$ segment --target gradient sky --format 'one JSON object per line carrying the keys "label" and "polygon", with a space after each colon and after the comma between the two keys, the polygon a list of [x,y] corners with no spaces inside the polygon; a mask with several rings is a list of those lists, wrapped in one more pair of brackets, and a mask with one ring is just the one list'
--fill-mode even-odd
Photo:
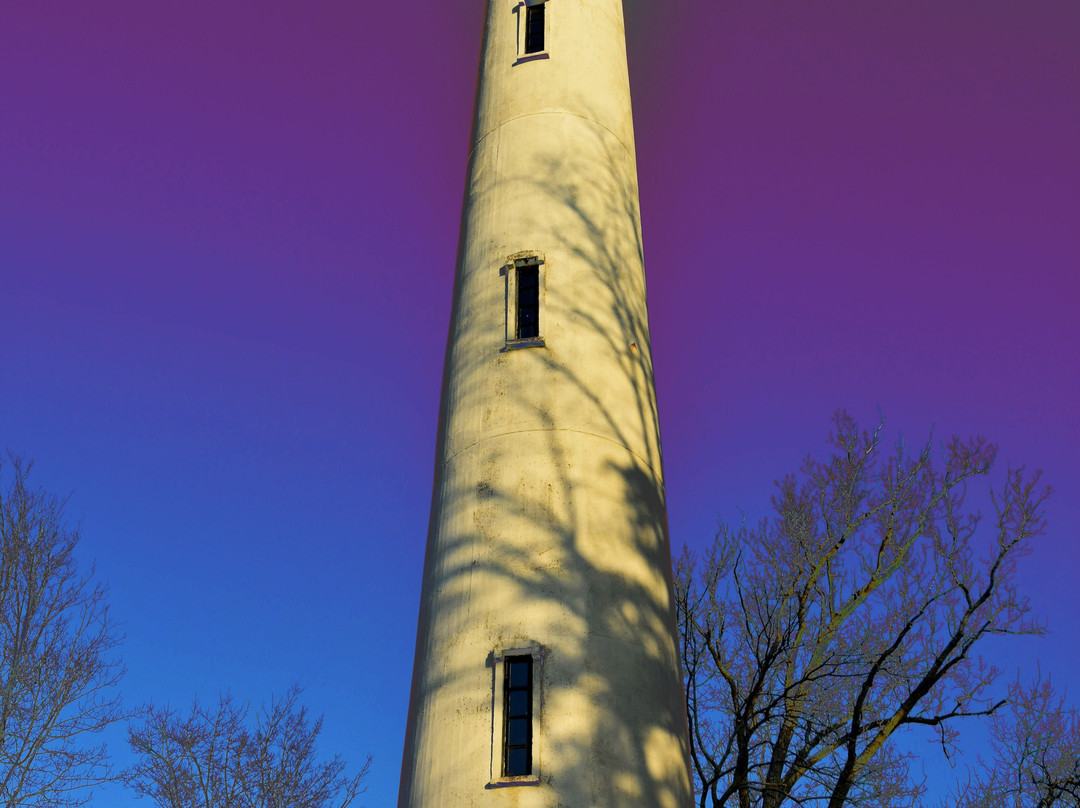
{"label": "gradient sky", "polygon": [[[38,483],[71,496],[68,512],[83,523],[82,555],[111,586],[112,613],[125,630],[125,700],[183,705],[225,689],[258,703],[298,682],[304,703],[327,717],[322,748],[355,761],[374,752],[367,808],[395,804],[430,496],[436,420],[483,6],[482,2],[94,2],[9,0],[0,7],[0,445],[36,458]],[[774,480],[823,447],[830,412],[842,405],[870,425],[880,411],[912,441],[980,433],[1001,444],[1001,464],[1041,468],[1057,492],[1047,510],[1050,527],[1018,574],[1052,634],[994,646],[1007,675],[1040,667],[1080,700],[1080,597],[1077,593],[1080,504],[1080,3],[1069,1],[638,2],[627,5],[651,317],[673,545],[706,546],[721,516],[763,514]],[[95,804],[129,806],[135,799],[111,790]]]}

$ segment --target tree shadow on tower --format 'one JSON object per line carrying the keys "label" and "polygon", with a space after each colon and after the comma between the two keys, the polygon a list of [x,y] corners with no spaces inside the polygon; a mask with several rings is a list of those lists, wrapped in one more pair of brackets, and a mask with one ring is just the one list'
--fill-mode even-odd
{"label": "tree shadow on tower", "polygon": [[[493,298],[506,290],[485,288],[498,268],[468,252],[479,239],[463,237],[444,396],[425,584],[431,602],[422,603],[417,655],[427,660],[415,677],[410,737],[422,736],[420,725],[451,714],[461,718],[453,748],[415,749],[415,758],[438,754],[443,767],[477,769],[477,777],[498,785],[502,729],[495,720],[498,699],[491,653],[533,642],[543,649],[538,679],[538,727],[533,754],[540,787],[515,789],[514,805],[681,806],[690,804],[685,718],[672,596],[671,562],[647,313],[634,154],[609,131],[586,117],[563,115],[553,122],[549,136],[574,139],[574,150],[538,148],[514,170],[473,171],[472,203],[486,202],[507,220],[495,229],[523,233],[544,256],[543,347],[506,351],[505,324],[483,320],[505,302]],[[453,793],[436,779],[425,780],[426,794],[412,794],[420,804],[480,804],[474,793]],[[486,303],[462,306],[464,299]]]}

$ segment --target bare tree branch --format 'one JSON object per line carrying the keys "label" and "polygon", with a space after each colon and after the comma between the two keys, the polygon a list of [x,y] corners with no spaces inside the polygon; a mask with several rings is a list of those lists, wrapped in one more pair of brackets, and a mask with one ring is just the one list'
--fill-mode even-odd
{"label": "bare tree branch", "polygon": [[1064,696],[1056,695],[1050,680],[1039,677],[1029,687],[1016,682],[1010,690],[1010,705],[1007,713],[995,715],[991,722],[991,756],[989,760],[981,760],[967,783],[960,787],[950,804],[964,808],[1080,808],[1080,717],[1075,709],[1065,705]]}
{"label": "bare tree branch", "polygon": [[170,708],[148,709],[142,722],[129,726],[129,744],[141,759],[123,775],[128,786],[141,796],[147,796],[162,808],[347,808],[363,790],[363,782],[372,761],[369,755],[357,774],[345,776],[345,764],[338,755],[326,762],[318,761],[316,743],[322,727],[322,718],[311,721],[305,708],[297,705],[300,690],[294,686],[281,698],[253,714],[249,704],[238,705],[228,693],[219,697],[216,709],[204,708],[196,701],[187,717]]}
{"label": "bare tree branch", "polygon": [[774,808],[787,804],[901,806],[914,804],[922,789],[908,777],[908,759],[892,747],[893,735],[904,726],[937,727],[945,750],[954,742],[950,723],[965,717],[992,715],[1005,701],[988,695],[998,672],[973,652],[987,635],[1042,632],[1014,584],[1015,563],[1044,528],[1042,509],[1050,491],[1021,469],[1007,471],[1002,488],[993,494],[996,522],[983,540],[981,514],[965,505],[969,483],[989,477],[997,450],[982,438],[946,440],[939,460],[930,442],[912,454],[901,440],[888,455],[882,451],[882,427],[862,432],[847,413],[837,412],[830,441],[834,452],[824,461],[807,458],[799,473],[779,480],[773,500],[774,517],[751,529],[720,525],[714,549],[700,564],[686,552],[678,566],[676,594],[692,739],[691,748],[699,805]]}
{"label": "bare tree branch", "polygon": [[87,742],[108,725],[124,717],[116,687],[124,671],[116,651],[121,639],[109,617],[104,587],[93,581],[93,569],[81,575],[74,557],[80,531],[67,525],[62,499],[27,484],[32,462],[10,456],[11,481],[0,492],[0,750],[0,804],[6,808],[18,806],[77,806],[90,800],[90,787],[104,782],[111,776],[105,746]]}

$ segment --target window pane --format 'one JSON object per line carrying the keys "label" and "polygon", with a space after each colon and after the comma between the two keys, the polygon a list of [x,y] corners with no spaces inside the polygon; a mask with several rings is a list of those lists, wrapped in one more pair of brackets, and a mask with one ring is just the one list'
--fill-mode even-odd
{"label": "window pane", "polygon": [[508,693],[508,714],[510,718],[524,717],[528,717],[529,713],[529,694],[528,690],[515,690]]}
{"label": "window pane", "polygon": [[517,776],[529,774],[529,754],[527,749],[524,748],[508,749],[506,765],[506,776]]}
{"label": "window pane", "polygon": [[508,721],[507,730],[507,742],[509,747],[522,746],[527,745],[529,741],[530,719],[526,718],[513,718]]}
{"label": "window pane", "polygon": [[530,303],[534,303],[538,301],[538,293],[539,289],[538,278],[538,267],[533,266],[519,269],[518,276],[519,297],[523,302]]}
{"label": "window pane", "polygon": [[513,689],[529,687],[529,669],[531,665],[531,660],[527,659],[507,660],[507,671],[508,687]]}

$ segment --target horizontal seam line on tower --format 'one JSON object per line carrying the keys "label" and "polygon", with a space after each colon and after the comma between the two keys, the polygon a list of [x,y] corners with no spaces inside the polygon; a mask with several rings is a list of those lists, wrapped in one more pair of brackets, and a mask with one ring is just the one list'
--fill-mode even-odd
{"label": "horizontal seam line on tower", "polygon": [[[532,432],[569,432],[594,437],[611,443],[624,449],[646,466],[655,476],[659,476],[652,463],[624,444],[600,434],[577,429],[561,428],[553,429],[540,428],[536,429],[529,429],[515,430],[504,432],[484,438],[460,449],[443,461],[443,468],[463,453],[485,442],[501,437]],[[663,480],[660,476],[661,484],[663,484]]]}
{"label": "horizontal seam line on tower", "polygon": [[598,120],[584,115],[563,110],[546,110],[529,113],[524,113],[503,121],[482,135],[482,136],[470,150],[468,157],[470,161],[480,144],[494,132],[511,122],[527,117],[558,114],[571,116],[595,123],[614,137],[630,158],[634,161],[634,155],[619,135]]}

